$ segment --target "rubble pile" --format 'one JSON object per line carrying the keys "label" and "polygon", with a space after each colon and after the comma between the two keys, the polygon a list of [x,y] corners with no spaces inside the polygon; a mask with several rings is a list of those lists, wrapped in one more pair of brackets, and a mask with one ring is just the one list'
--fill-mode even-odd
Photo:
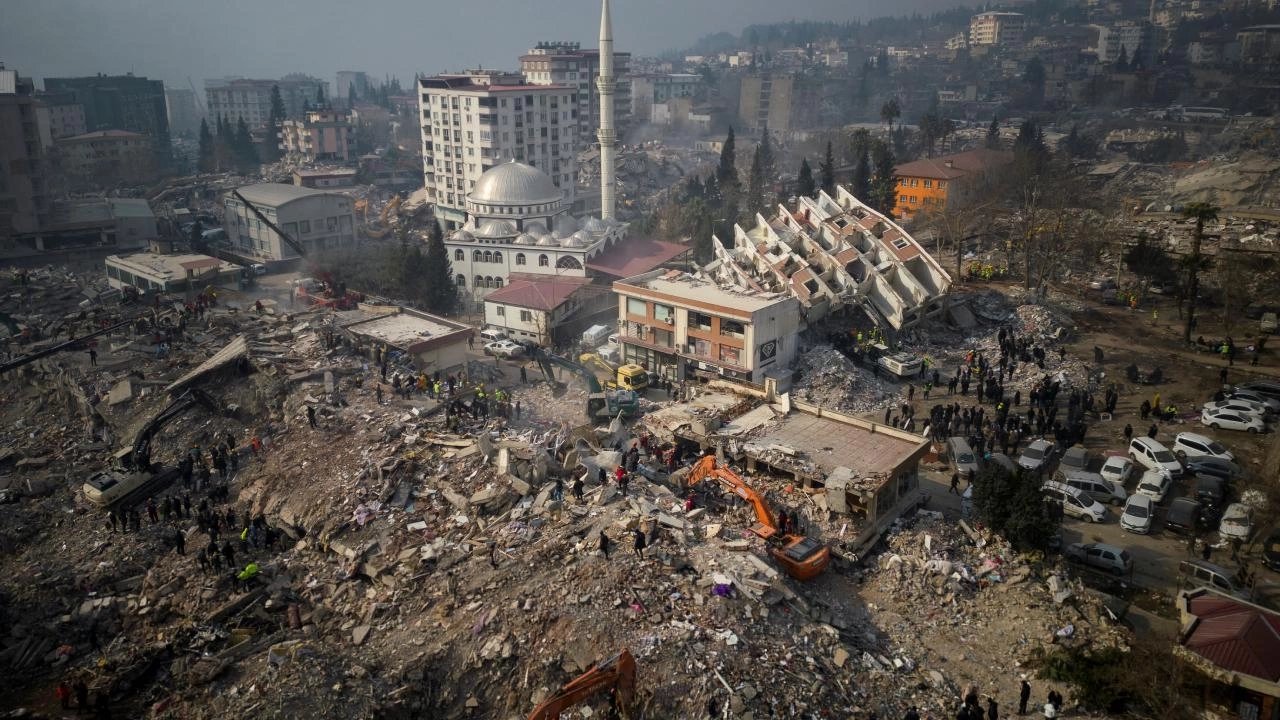
{"label": "rubble pile", "polygon": [[793,385],[792,393],[795,398],[838,411],[854,414],[871,412],[902,401],[902,390],[898,384],[879,378],[867,369],[858,366],[844,354],[830,345],[818,345],[807,350],[798,356],[796,367],[798,380]]}

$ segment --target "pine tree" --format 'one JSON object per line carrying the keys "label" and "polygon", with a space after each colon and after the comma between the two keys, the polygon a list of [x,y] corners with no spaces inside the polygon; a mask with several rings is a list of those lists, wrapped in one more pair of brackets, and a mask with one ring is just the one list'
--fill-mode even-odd
{"label": "pine tree", "polygon": [[819,169],[820,175],[821,189],[829,195],[834,195],[835,189],[835,168],[832,143],[828,141],[824,157]]}
{"label": "pine tree", "polygon": [[708,175],[703,185],[702,197],[709,208],[718,209],[722,206],[724,199],[716,174],[714,173]]}
{"label": "pine tree", "polygon": [[897,187],[897,179],[895,173],[895,160],[891,147],[883,141],[877,139],[873,144],[871,154],[874,167],[874,174],[871,182],[870,203],[872,208],[892,219]]}
{"label": "pine tree", "polygon": [[1130,67],[1128,57],[1127,48],[1122,44],[1119,55],[1115,63],[1115,70],[1119,72],[1127,72]]}
{"label": "pine tree", "polygon": [[357,98],[354,82],[348,86],[348,93],[347,102],[348,108],[354,108]]}
{"label": "pine tree", "polygon": [[190,248],[197,251],[202,250],[205,244],[203,237],[204,228],[201,220],[197,220],[192,224],[188,237]]}
{"label": "pine tree", "polygon": [[241,116],[238,120],[233,142],[233,150],[238,168],[242,170],[249,170],[260,164],[256,148],[244,119]]}
{"label": "pine tree", "polygon": [[286,118],[286,109],[278,85],[273,85],[270,96],[270,111],[268,123],[268,130],[271,136],[266,146],[265,151],[268,161],[273,162],[279,159],[281,155],[279,147],[279,136],[281,132],[283,123]]}
{"label": "pine tree", "polygon": [[731,188],[736,188],[738,181],[736,166],[736,158],[735,137],[733,128],[731,125],[723,145],[716,175],[722,192],[728,194]]}
{"label": "pine tree", "polygon": [[443,231],[438,222],[433,218],[430,226],[424,265],[424,272],[421,281],[428,293],[427,307],[433,312],[443,314],[451,313],[457,305],[458,296],[448,251],[444,243]]}
{"label": "pine tree", "polygon": [[317,88],[315,104],[318,109],[322,109],[326,106],[326,102],[324,84],[318,84]]}
{"label": "pine tree", "polygon": [[858,154],[855,159],[854,171],[851,190],[855,197],[863,202],[869,202],[871,191],[871,176],[870,145],[865,145],[860,147]]}
{"label": "pine tree", "polygon": [[802,160],[797,179],[797,195],[813,198],[816,197],[817,189],[816,183],[810,166],[806,158]]}
{"label": "pine tree", "polygon": [[749,180],[747,194],[747,212],[750,218],[764,210],[764,193],[765,185],[763,163],[763,154],[761,144],[757,144],[754,151],[749,173]]}
{"label": "pine tree", "polygon": [[762,174],[766,185],[772,184],[777,176],[776,160],[774,152],[772,148],[770,134],[766,123],[763,128],[760,144],[760,154]]}
{"label": "pine tree", "polygon": [[208,125],[207,120],[202,118],[198,138],[199,147],[198,152],[198,170],[201,172],[213,172],[215,165],[215,141]]}
{"label": "pine tree", "polygon": [[1019,134],[1014,143],[1013,149],[1016,157],[1029,163],[1030,167],[1035,171],[1042,167],[1044,163],[1048,161],[1050,153],[1043,138],[1043,133],[1033,121],[1028,119],[1023,122],[1019,129]]}
{"label": "pine tree", "polygon": [[997,116],[993,116],[993,118],[987,132],[986,139],[986,147],[990,149],[1000,149],[1001,145],[999,121]]}

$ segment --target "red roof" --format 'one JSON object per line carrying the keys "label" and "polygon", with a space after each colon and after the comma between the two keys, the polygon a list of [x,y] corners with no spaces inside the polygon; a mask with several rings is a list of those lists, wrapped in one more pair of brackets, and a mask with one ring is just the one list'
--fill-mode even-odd
{"label": "red roof", "polygon": [[586,268],[617,278],[625,278],[651,271],[689,251],[688,246],[645,238],[636,237],[623,240],[586,263]]}
{"label": "red roof", "polygon": [[591,282],[589,278],[581,277],[549,277],[545,279],[532,279],[538,276],[522,276],[512,275],[507,285],[486,295],[485,301],[544,311],[553,310],[563,304],[575,292]]}
{"label": "red roof", "polygon": [[1008,163],[1012,160],[1012,152],[979,148],[973,150],[946,156],[922,159],[898,165],[895,169],[895,175],[902,177],[914,177],[931,178],[947,180],[973,173],[981,172]]}
{"label": "red roof", "polygon": [[1188,599],[1188,611],[1197,618],[1192,628],[1183,641],[1184,647],[1220,668],[1231,672],[1253,676],[1273,683],[1280,682],[1280,615],[1272,612],[1213,593],[1206,592]]}

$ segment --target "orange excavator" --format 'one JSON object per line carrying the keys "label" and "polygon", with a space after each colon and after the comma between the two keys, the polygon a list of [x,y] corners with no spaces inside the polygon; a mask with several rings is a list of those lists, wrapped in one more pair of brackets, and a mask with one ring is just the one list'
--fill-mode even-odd
{"label": "orange excavator", "polygon": [[634,697],[636,665],[634,658],[628,649],[623,648],[619,653],[598,663],[588,671],[561,687],[556,694],[536,707],[529,716],[527,720],[557,720],[563,712],[601,691],[608,689],[614,694],[615,707],[626,717]]}
{"label": "orange excavator", "polygon": [[749,528],[752,532],[766,541],[769,555],[793,578],[803,581],[810,580],[823,572],[830,562],[830,549],[816,539],[796,534],[786,534],[778,527],[773,515],[760,495],[746,484],[742,478],[730,469],[718,467],[714,456],[706,455],[696,463],[686,478],[686,485],[692,486],[708,478],[715,480],[752,505],[756,515],[756,522]]}

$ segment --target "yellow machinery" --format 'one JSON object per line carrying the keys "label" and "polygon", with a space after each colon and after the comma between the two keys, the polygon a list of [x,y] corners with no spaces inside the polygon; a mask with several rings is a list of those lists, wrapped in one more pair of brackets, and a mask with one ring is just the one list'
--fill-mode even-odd
{"label": "yellow machinery", "polygon": [[631,363],[620,366],[615,366],[605,360],[595,353],[584,353],[579,356],[579,363],[596,371],[598,376],[602,372],[605,379],[605,386],[610,389],[624,389],[642,393],[649,385],[649,374],[641,365]]}

